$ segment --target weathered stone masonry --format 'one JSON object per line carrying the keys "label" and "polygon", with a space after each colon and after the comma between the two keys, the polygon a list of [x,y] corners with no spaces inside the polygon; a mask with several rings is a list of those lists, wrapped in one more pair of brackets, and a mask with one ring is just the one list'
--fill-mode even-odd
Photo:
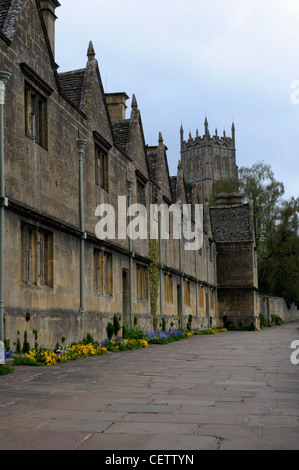
{"label": "weathered stone masonry", "polygon": [[[98,340],[106,338],[106,326],[115,313],[125,325],[136,317],[139,323],[152,330],[153,324],[150,303],[149,267],[152,261],[149,240],[100,240],[96,238],[95,227],[98,221],[94,211],[100,203],[110,203],[117,209],[118,196],[128,197],[129,181],[132,185],[132,202],[155,203],[173,204],[200,203],[202,198],[197,185],[187,189],[183,161],[178,163],[177,175],[170,176],[167,161],[167,149],[160,132],[156,146],[147,146],[144,138],[141,115],[135,95],[131,99],[131,110],[127,110],[128,95],[122,92],[105,94],[93,44],[88,44],[86,68],[60,74],[55,62],[54,46],[57,0],[6,0],[0,2],[0,68],[12,74],[6,89],[5,122],[5,177],[8,206],[5,212],[5,336],[14,348],[18,338],[21,343],[25,330],[33,347],[37,330],[39,345],[53,347],[56,343],[76,341],[82,338],[83,325],[80,313],[80,250],[79,189],[77,137],[87,139],[87,145],[84,152],[85,276],[85,330]],[[218,240],[218,215],[225,212],[224,207],[211,210],[205,205],[204,241],[202,249],[195,252],[180,250],[180,240],[162,240],[160,246],[157,309],[158,328],[164,316],[167,327],[185,326],[191,314],[193,327],[222,324],[222,316],[228,314],[245,323],[256,322],[255,289],[254,239],[232,240],[225,246],[226,241]],[[223,268],[228,259],[232,263],[228,275]],[[240,205],[244,218],[247,209]],[[243,262],[236,262],[241,252]]]}

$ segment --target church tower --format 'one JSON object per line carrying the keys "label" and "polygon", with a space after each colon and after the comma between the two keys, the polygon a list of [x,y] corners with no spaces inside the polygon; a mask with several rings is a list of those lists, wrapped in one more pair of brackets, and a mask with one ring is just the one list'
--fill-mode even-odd
{"label": "church tower", "polygon": [[207,202],[212,194],[214,182],[223,179],[238,179],[238,168],[236,164],[235,131],[234,123],[232,124],[231,133],[231,137],[226,136],[225,130],[222,137],[218,136],[217,128],[215,131],[215,135],[211,135],[209,131],[209,127],[207,118],[205,118],[204,127],[204,135],[200,137],[196,129],[196,135],[193,139],[190,132],[188,140],[184,140],[184,132],[182,124],[180,129],[181,155],[181,162],[186,182],[195,183],[198,189],[198,195],[201,203]]}

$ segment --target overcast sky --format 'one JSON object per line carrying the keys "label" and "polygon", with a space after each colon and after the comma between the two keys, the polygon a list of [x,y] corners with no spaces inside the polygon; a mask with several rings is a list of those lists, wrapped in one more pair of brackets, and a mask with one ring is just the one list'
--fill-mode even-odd
{"label": "overcast sky", "polygon": [[135,93],[141,113],[146,143],[150,145],[157,145],[160,131],[168,148],[168,159],[171,176],[175,174],[180,156],[180,127],[182,122],[186,140],[190,132],[194,137],[197,128],[201,136],[204,131],[204,120],[207,115],[211,135],[217,126],[219,135],[225,130],[230,137],[233,119],[236,129],[237,166],[250,166],[261,159],[271,166],[276,179],[285,185],[285,198],[299,195],[299,0],[291,0],[174,0],[60,0],[61,5],[56,12],[58,19],[56,23],[56,59],[60,72],[86,67],[88,41],[93,41],[105,92],[125,92],[129,95],[127,117],[130,113],[132,93]]}

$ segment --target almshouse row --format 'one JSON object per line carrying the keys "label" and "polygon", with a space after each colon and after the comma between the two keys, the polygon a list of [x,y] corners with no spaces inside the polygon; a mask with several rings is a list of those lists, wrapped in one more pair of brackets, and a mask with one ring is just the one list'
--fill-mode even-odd
{"label": "almshouse row", "polygon": [[[93,45],[89,43],[86,68],[59,74],[54,55],[55,11],[59,4],[56,0],[13,0],[0,3],[0,69],[12,74],[5,91],[4,124],[4,161],[5,193],[8,203],[5,209],[4,298],[5,338],[11,340],[11,347],[26,331],[33,342],[33,331],[38,331],[39,343],[50,348],[65,337],[68,342],[82,340],[82,334],[89,332],[99,341],[106,337],[106,326],[116,313],[124,325],[137,318],[139,323],[149,327],[160,326],[163,317],[167,327],[185,326],[191,314],[194,327],[222,324],[223,315],[248,323],[257,322],[257,288],[255,246],[251,205],[241,205],[239,200],[226,200],[213,209],[204,204],[203,245],[198,251],[184,250],[185,239],[133,239],[98,240],[95,229],[97,223],[96,208],[101,204],[110,204],[115,210],[118,224],[118,197],[123,196],[128,206],[137,202],[149,208],[151,204],[182,205],[200,203],[198,189],[186,181],[179,161],[177,175],[169,176],[166,149],[161,132],[155,146],[147,146],[144,138],[141,115],[135,95],[131,100],[130,117],[126,116],[128,96],[124,92],[105,94]],[[78,154],[78,139],[86,142],[81,161]],[[238,237],[232,236],[237,227]]]}

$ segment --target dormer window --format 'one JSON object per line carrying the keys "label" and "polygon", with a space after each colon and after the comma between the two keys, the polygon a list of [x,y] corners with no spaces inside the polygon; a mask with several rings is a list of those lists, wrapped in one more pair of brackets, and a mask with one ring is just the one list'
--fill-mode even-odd
{"label": "dormer window", "polygon": [[138,204],[140,204],[146,206],[146,199],[145,190],[145,186],[141,181],[137,179],[137,200]]}
{"label": "dormer window", "polygon": [[106,191],[108,191],[108,152],[96,144],[95,147],[96,170],[96,184],[100,187]]}
{"label": "dormer window", "polygon": [[47,99],[43,96],[29,84],[25,82],[25,130],[27,137],[28,137],[42,147],[47,149]]}
{"label": "dormer window", "polygon": [[109,190],[109,162],[108,158],[109,154],[109,150],[111,149],[111,144],[107,141],[96,131],[94,131],[93,134],[95,141],[95,181],[96,185],[108,192]]}
{"label": "dormer window", "polygon": [[147,204],[146,197],[146,189],[147,179],[137,170],[136,169],[136,173],[137,193],[137,203],[142,205],[146,207],[146,202]]}

